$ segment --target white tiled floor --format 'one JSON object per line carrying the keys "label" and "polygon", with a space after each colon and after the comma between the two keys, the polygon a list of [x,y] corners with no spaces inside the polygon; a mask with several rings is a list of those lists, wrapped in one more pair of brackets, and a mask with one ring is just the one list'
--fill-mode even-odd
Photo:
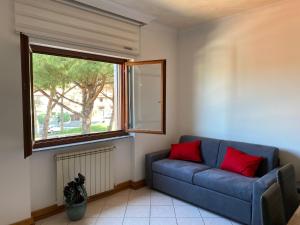
{"label": "white tiled floor", "polygon": [[36,223],[38,225],[239,225],[237,223],[221,217],[215,214],[194,206],[187,203],[150,189],[146,188],[144,188],[137,190],[126,190],[111,196],[88,204],[88,207],[85,218],[76,222],[69,222],[64,212]]}

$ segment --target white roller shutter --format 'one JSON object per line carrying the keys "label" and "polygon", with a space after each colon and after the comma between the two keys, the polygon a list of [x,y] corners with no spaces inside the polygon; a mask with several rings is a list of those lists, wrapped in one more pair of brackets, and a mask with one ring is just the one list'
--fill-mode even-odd
{"label": "white roller shutter", "polygon": [[99,49],[111,52],[119,52],[134,56],[139,54],[140,42],[140,25],[110,17],[93,12],[71,6],[50,0],[15,0],[15,27],[17,32],[22,32],[30,36],[49,40],[62,42],[66,43],[90,48]]}

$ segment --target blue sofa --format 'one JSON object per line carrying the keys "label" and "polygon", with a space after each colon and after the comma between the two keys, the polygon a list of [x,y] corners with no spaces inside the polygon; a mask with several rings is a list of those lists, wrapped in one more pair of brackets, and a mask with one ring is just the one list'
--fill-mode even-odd
{"label": "blue sofa", "polygon": [[[260,210],[260,198],[263,192],[276,181],[276,173],[279,162],[278,152],[278,148],[273,147],[246,143],[222,140],[193,136],[181,136],[180,143],[196,140],[201,140],[201,151],[203,163],[197,163],[185,161],[168,159],[169,150],[165,150],[148,154],[146,156],[146,181],[148,186],[152,188],[216,213],[236,221],[245,224],[258,225],[262,225]],[[257,177],[251,178],[223,170],[219,168],[223,160],[228,145],[252,155],[264,157],[264,161],[261,164],[257,172]]]}

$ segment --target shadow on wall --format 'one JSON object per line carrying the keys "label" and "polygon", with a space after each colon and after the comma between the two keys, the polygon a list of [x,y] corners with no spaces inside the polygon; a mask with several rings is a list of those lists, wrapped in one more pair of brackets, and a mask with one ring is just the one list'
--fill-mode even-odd
{"label": "shadow on wall", "polygon": [[192,134],[210,137],[255,143],[276,146],[282,150],[281,157],[283,163],[292,162],[296,168],[299,181],[300,179],[300,140],[298,136],[300,129],[300,106],[299,102],[300,94],[300,79],[299,75],[300,67],[300,41],[300,32],[298,28],[300,21],[299,9],[300,2],[294,1],[283,1],[275,4],[245,13],[220,20],[213,21],[187,30],[181,31],[180,36],[180,117],[180,130],[182,134]]}
{"label": "shadow on wall", "polygon": [[[216,21],[201,25],[201,28],[187,32],[187,39],[184,45],[188,46],[187,55],[183,57],[189,60],[181,69],[185,76],[184,83],[187,83],[185,93],[189,100],[186,104],[184,118],[185,121],[182,125],[187,132],[212,134],[216,137],[227,137],[230,127],[230,122],[232,119],[232,113],[233,107],[237,98],[237,63],[238,61],[236,44],[230,33],[225,39],[219,40],[215,38],[220,29],[220,23]],[[201,122],[201,126],[198,125],[195,121]]]}
{"label": "shadow on wall", "polygon": [[280,165],[282,166],[288,163],[292,163],[294,165],[295,169],[296,172],[298,176],[297,177],[298,182],[300,179],[299,173],[300,169],[300,163],[294,163],[296,162],[300,162],[300,156],[292,153],[295,152],[289,149],[280,149],[279,157],[280,159]]}

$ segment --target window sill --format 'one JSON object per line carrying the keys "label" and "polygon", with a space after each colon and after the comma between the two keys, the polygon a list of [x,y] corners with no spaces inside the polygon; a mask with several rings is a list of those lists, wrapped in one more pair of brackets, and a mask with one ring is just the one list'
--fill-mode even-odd
{"label": "window sill", "polygon": [[100,140],[109,138],[123,136],[128,134],[128,133],[122,130],[115,130],[117,131],[112,131],[100,133],[93,133],[80,135],[70,136],[58,138],[54,138],[43,140],[36,141],[33,145],[33,149],[57,146],[75,143],[87,142],[89,141]]}
{"label": "window sill", "polygon": [[50,151],[61,150],[65,148],[74,147],[85,145],[87,145],[92,144],[105,142],[117,140],[129,138],[133,137],[133,135],[129,134],[125,134],[125,135],[113,137],[106,138],[94,140],[78,142],[74,143],[58,145],[45,147],[35,148],[33,149],[33,153],[35,152]]}

